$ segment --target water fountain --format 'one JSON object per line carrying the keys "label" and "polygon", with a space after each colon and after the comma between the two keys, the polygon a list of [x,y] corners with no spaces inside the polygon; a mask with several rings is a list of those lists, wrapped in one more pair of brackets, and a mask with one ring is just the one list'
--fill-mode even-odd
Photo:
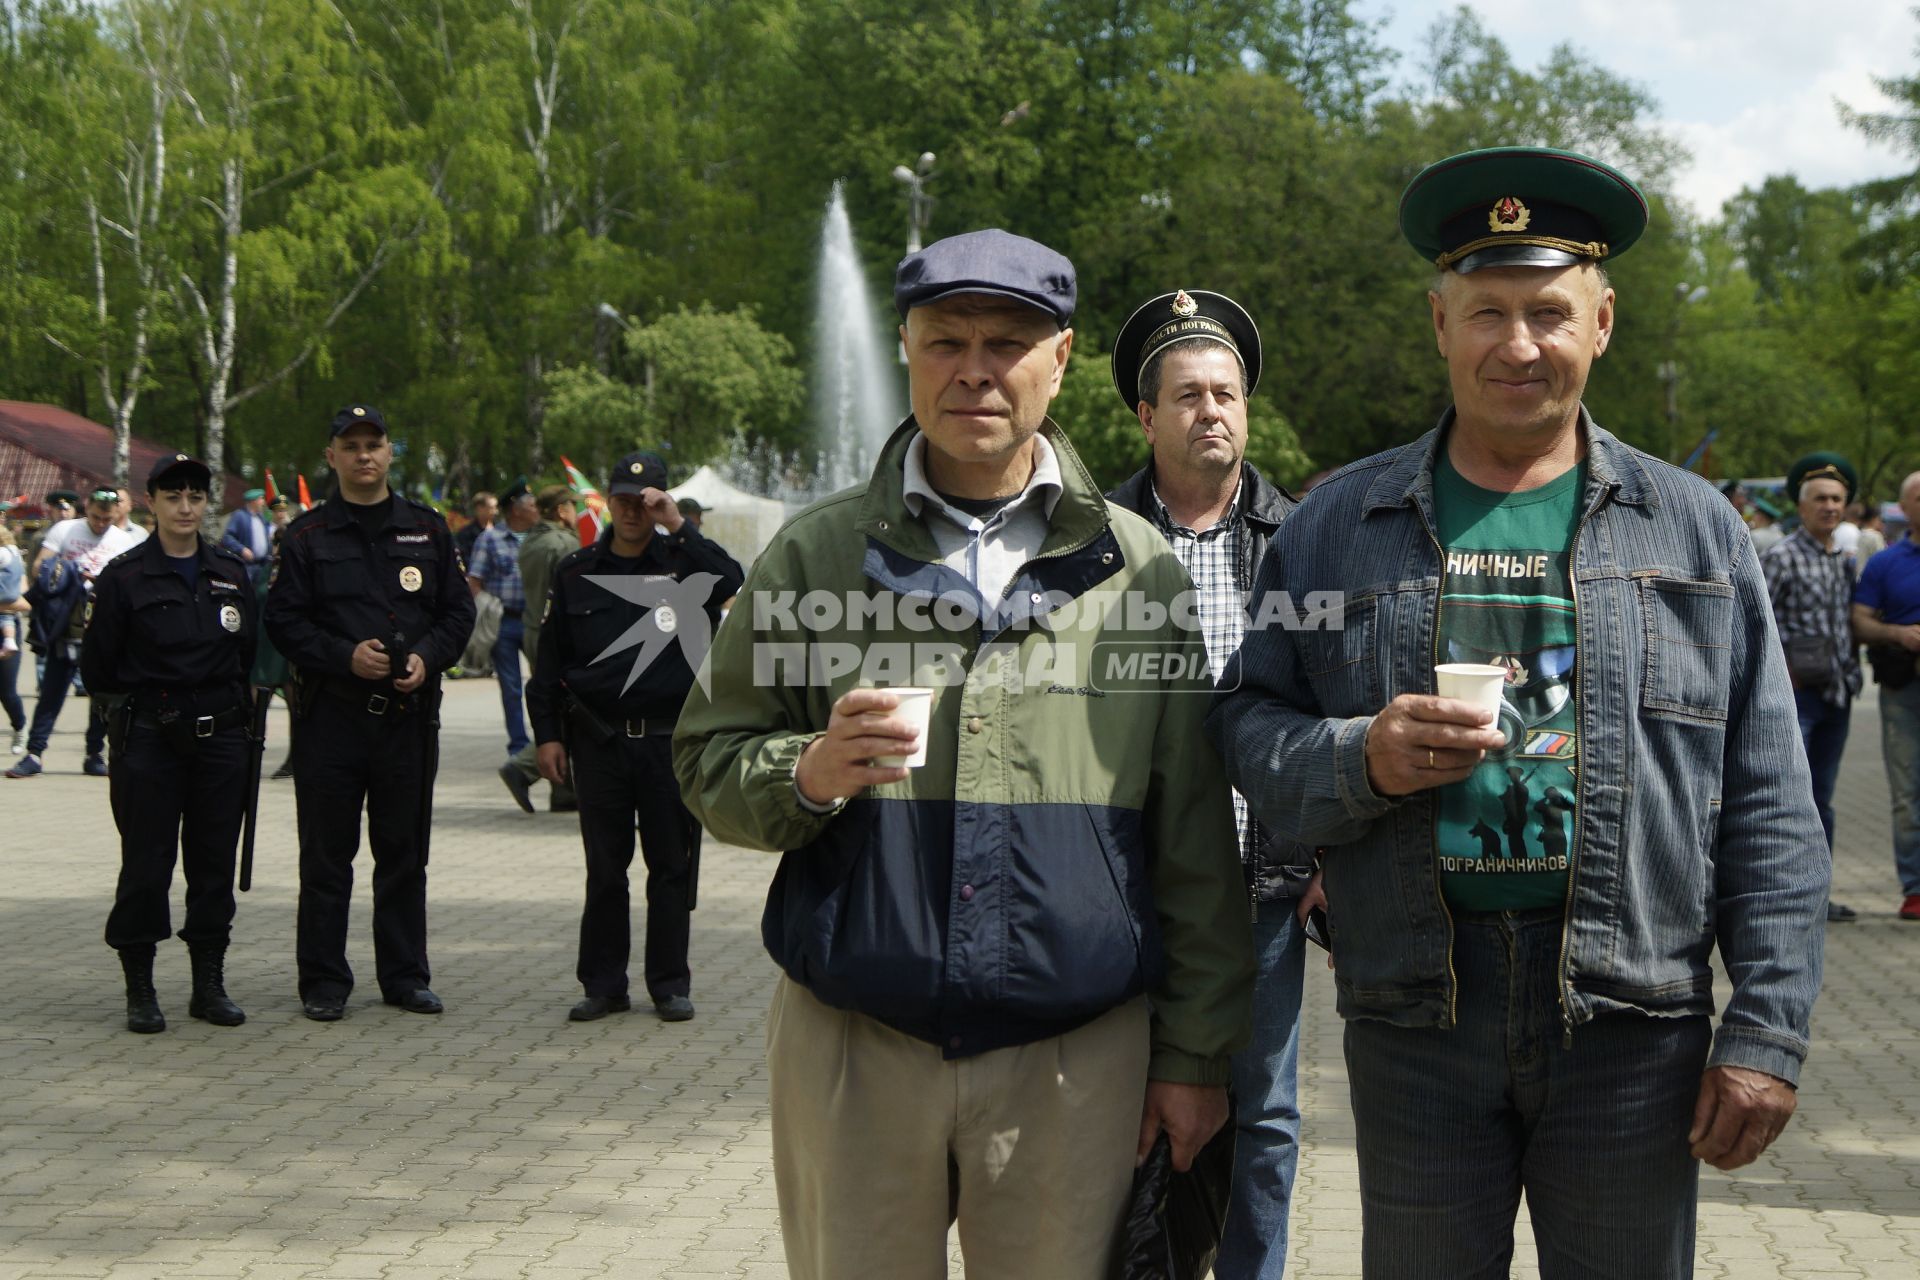
{"label": "water fountain", "polygon": [[866,481],[878,452],[905,413],[901,379],[894,361],[891,327],[878,321],[869,296],[866,277],[856,253],[841,184],[836,180],[825,216],[821,241],[816,316],[815,424],[818,455],[816,491],[820,496]]}

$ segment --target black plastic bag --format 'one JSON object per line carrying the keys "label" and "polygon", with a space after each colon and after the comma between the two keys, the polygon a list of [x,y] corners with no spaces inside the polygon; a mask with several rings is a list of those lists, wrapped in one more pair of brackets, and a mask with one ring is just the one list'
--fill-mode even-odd
{"label": "black plastic bag", "polygon": [[1226,1123],[1201,1150],[1186,1173],[1174,1171],[1169,1140],[1164,1130],[1157,1138],[1146,1162],[1135,1171],[1129,1202],[1108,1273],[1109,1280],[1204,1280],[1212,1265],[1221,1240],[1232,1178],[1235,1129],[1231,1108]]}

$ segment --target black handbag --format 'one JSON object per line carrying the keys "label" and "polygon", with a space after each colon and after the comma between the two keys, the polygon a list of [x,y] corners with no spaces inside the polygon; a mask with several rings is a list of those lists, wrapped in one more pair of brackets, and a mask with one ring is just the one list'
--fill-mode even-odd
{"label": "black handbag", "polygon": [[1801,636],[1783,639],[1787,666],[1794,688],[1806,690],[1823,689],[1833,681],[1835,648],[1834,640],[1827,636]]}
{"label": "black handbag", "polygon": [[1866,649],[1867,659],[1872,669],[1876,683],[1889,690],[1898,690],[1906,687],[1914,681],[1916,673],[1916,654],[1902,646],[1890,646],[1874,645]]}

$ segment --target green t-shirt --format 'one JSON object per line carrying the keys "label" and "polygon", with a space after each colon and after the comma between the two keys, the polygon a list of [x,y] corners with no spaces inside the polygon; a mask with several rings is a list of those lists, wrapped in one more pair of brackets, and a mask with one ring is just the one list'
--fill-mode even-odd
{"label": "green t-shirt", "polygon": [[1485,490],[1464,480],[1442,453],[1435,472],[1436,519],[1446,565],[1439,620],[1442,662],[1497,664],[1510,669],[1498,727],[1507,735],[1507,747],[1490,753],[1468,779],[1440,789],[1436,839],[1443,894],[1449,905],[1468,910],[1514,910],[1562,904],[1566,897],[1574,821],[1577,718],[1573,695],[1577,633],[1569,572],[1569,550],[1583,488],[1584,463],[1539,488],[1513,494]]}

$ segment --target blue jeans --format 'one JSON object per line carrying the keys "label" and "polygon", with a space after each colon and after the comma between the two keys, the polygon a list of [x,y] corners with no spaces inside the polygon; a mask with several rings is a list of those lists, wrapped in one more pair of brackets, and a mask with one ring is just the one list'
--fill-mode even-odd
{"label": "blue jeans", "polygon": [[[29,733],[27,754],[38,756],[46,750],[55,723],[67,696],[69,685],[78,672],[79,663],[67,659],[68,644],[62,642],[50,647]],[[104,755],[106,746],[107,726],[104,698],[91,698],[88,723],[85,733],[85,750],[88,757]]]}
{"label": "blue jeans", "polygon": [[1297,1071],[1305,939],[1290,899],[1259,904],[1253,931],[1257,966],[1251,1043],[1232,1058],[1232,1080],[1236,1109],[1236,1139],[1233,1180],[1222,1243],[1212,1271],[1217,1280],[1280,1280],[1287,1255],[1289,1210],[1299,1154],[1300,1114],[1297,1101]]}
{"label": "blue jeans", "polygon": [[500,690],[508,737],[508,752],[510,756],[522,750],[529,742],[523,707],[523,677],[520,664],[523,618],[502,616],[499,633],[491,653]]}
{"label": "blue jeans", "polygon": [[1817,692],[1798,690],[1794,694],[1801,737],[1811,771],[1813,796],[1831,853],[1833,845],[1835,822],[1832,799],[1849,727],[1851,704],[1836,707],[1824,701]]}
{"label": "blue jeans", "polygon": [[1891,802],[1892,833],[1895,864],[1903,895],[1920,894],[1920,679],[1899,690],[1880,687],[1880,711],[1883,754]]}
{"label": "blue jeans", "polygon": [[1559,907],[1536,911],[1455,916],[1453,960],[1459,986],[1455,1028],[1404,1028],[1377,1020],[1348,1020],[1345,1038],[1363,1210],[1363,1272],[1368,1280],[1506,1280],[1513,1249],[1513,1222],[1524,1189],[1544,1280],[1685,1277],[1692,1275],[1698,1174],[1686,1140],[1711,1038],[1706,1015],[1665,1018],[1609,1011],[1565,1033],[1559,1011],[1557,981],[1563,922]]}

